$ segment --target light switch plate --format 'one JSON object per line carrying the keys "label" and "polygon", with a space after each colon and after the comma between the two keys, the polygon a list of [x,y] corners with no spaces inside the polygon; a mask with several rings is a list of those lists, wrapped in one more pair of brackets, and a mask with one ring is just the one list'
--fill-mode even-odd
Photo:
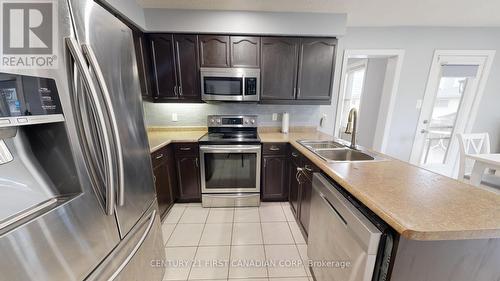
{"label": "light switch plate", "polygon": [[422,107],[422,101],[423,103],[422,99],[418,99],[416,103],[416,109],[421,109]]}
{"label": "light switch plate", "polygon": [[172,113],[172,117],[171,117],[173,122],[177,122],[178,121],[178,117],[177,113]]}
{"label": "light switch plate", "polygon": [[277,121],[278,117],[278,114],[277,113],[273,113],[272,116],[272,121]]}

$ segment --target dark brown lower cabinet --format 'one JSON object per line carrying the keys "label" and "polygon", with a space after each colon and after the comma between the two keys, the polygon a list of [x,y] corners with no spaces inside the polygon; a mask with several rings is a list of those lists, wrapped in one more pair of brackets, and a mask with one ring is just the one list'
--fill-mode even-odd
{"label": "dark brown lower cabinet", "polygon": [[184,144],[176,144],[175,147],[176,153],[175,157],[176,161],[178,184],[178,195],[177,199],[181,202],[201,202],[201,186],[200,175],[199,160],[198,149],[190,148],[187,153],[177,151],[182,151],[181,148],[191,147],[191,145],[184,147],[180,147]]}
{"label": "dark brown lower cabinet", "polygon": [[262,173],[262,201],[286,201],[288,197],[288,185],[287,187],[288,179],[288,160],[286,155],[264,155],[262,165],[263,166]]}
{"label": "dark brown lower cabinet", "polygon": [[155,186],[159,208],[160,216],[163,219],[167,212],[173,204],[174,202],[175,195],[174,191],[177,185],[176,179],[174,155],[173,155],[171,147],[165,147],[152,153],[153,170]]}
{"label": "dark brown lower cabinet", "polygon": [[310,218],[311,199],[312,191],[312,177],[313,173],[318,171],[318,168],[315,166],[306,158],[295,149],[291,149],[289,164],[290,165],[289,174],[289,200],[297,220],[303,231],[307,235],[308,233]]}

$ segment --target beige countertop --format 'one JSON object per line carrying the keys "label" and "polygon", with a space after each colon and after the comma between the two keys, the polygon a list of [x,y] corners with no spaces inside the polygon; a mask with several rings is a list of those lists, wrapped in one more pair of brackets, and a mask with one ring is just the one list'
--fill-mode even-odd
{"label": "beige countertop", "polygon": [[[383,161],[348,163],[327,163],[296,142],[302,139],[322,140],[334,139],[330,136],[314,130],[306,130],[284,134],[275,131],[263,129],[258,131],[262,142],[288,142],[313,162],[326,174],[341,185],[350,193],[375,213],[405,238],[415,240],[446,240],[500,238],[500,195],[434,173],[395,159],[388,157]],[[148,134],[150,146],[152,152],[172,142],[195,142],[207,132],[206,127],[148,128]]]}
{"label": "beige countertop", "polygon": [[207,127],[150,127],[147,132],[150,149],[150,152],[153,152],[173,142],[197,142],[201,137],[207,133]]}
{"label": "beige countertop", "polygon": [[389,157],[384,161],[349,163],[327,163],[297,142],[302,139],[334,139],[330,136],[316,131],[308,132],[283,134],[279,133],[263,132],[259,134],[262,142],[288,142],[313,162],[325,173],[341,185],[350,193],[385,221],[405,238],[416,240],[446,240],[500,238],[500,195],[472,186]]}

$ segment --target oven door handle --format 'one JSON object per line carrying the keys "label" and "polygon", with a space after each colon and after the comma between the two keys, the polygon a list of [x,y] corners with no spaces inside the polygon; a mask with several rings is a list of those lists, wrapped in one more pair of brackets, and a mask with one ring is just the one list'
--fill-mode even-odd
{"label": "oven door handle", "polygon": [[203,152],[220,153],[251,153],[260,152],[261,148],[261,146],[251,146],[233,147],[229,147],[209,146],[200,146],[200,150]]}

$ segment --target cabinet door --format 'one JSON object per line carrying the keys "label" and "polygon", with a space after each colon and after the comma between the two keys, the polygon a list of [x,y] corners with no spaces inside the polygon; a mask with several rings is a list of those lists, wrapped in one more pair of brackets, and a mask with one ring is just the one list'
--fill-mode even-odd
{"label": "cabinet door", "polygon": [[144,33],[138,30],[134,30],[134,47],[136,55],[138,73],[141,91],[142,95],[145,100],[153,99],[153,95],[151,85],[151,79],[150,74],[151,68],[150,55],[151,51],[149,42],[148,42]]}
{"label": "cabinet door", "polygon": [[288,175],[287,156],[264,156],[263,159],[262,186],[262,200],[286,200],[288,197],[288,188],[287,184],[288,180]]}
{"label": "cabinet door", "polygon": [[201,200],[201,190],[200,181],[199,164],[199,160],[197,156],[191,155],[181,155],[177,158],[176,162],[178,178],[179,194],[179,199],[184,202],[189,201],[197,201]]}
{"label": "cabinet door", "polygon": [[200,57],[200,67],[230,67],[229,58],[229,54],[230,50],[229,43],[229,36],[205,35],[199,35]]}
{"label": "cabinet door", "polygon": [[156,190],[159,209],[160,217],[163,217],[166,212],[173,202],[173,198],[171,189],[172,189],[170,178],[172,176],[169,172],[168,161],[164,161],[153,169],[155,181],[155,186]]}
{"label": "cabinet door", "polygon": [[336,39],[330,38],[302,38],[300,45],[299,64],[297,90],[297,99],[314,100],[327,100],[331,98],[334,69],[334,63],[336,44]]}
{"label": "cabinet door", "polygon": [[199,67],[198,60],[198,35],[185,35],[175,34],[174,39],[177,69],[178,91],[179,99],[199,100],[201,99],[200,90]]}
{"label": "cabinet door", "polygon": [[261,52],[261,100],[291,100],[295,99],[298,56],[298,39],[294,38],[276,37],[262,37]]}
{"label": "cabinet door", "polygon": [[300,186],[301,191],[300,194],[300,212],[299,219],[302,226],[307,235],[308,233],[310,217],[311,200],[312,192],[312,180],[303,174],[302,174],[300,178],[301,185]]}
{"label": "cabinet door", "polygon": [[297,169],[298,167],[294,161],[290,161],[289,170],[289,200],[290,202],[295,215],[297,215],[299,210],[299,183],[297,180]]}
{"label": "cabinet door", "polygon": [[231,57],[231,67],[239,67],[258,68],[260,65],[260,37],[240,36],[230,36],[231,47],[230,51]]}
{"label": "cabinet door", "polygon": [[154,81],[154,88],[156,99],[177,99],[176,80],[176,74],[174,54],[174,49],[173,38],[171,34],[156,34],[150,35],[150,39],[152,51]]}

